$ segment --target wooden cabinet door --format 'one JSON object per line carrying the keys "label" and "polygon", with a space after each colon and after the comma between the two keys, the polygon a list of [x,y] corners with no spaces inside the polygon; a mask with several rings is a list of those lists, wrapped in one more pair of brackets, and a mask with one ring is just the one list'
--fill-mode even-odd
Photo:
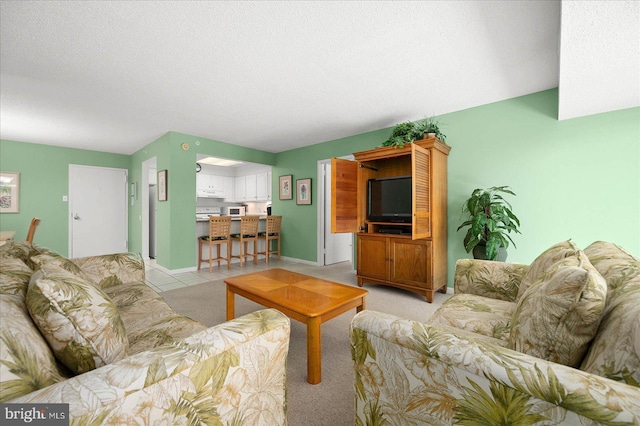
{"label": "wooden cabinet door", "polygon": [[331,169],[331,200],[332,204],[331,219],[331,233],[347,233],[358,232],[359,220],[357,212],[359,196],[358,189],[358,164],[354,161],[342,159],[332,158]]}
{"label": "wooden cabinet door", "polygon": [[391,257],[390,271],[391,281],[400,283],[413,285],[426,288],[430,288],[431,266],[431,241],[394,238],[390,238],[390,259]]}
{"label": "wooden cabinet door", "polygon": [[374,237],[359,234],[357,238],[357,272],[358,276],[375,279],[384,280],[389,280],[389,255],[388,238]]}
{"label": "wooden cabinet door", "polygon": [[430,168],[431,164],[429,150],[421,147],[415,144],[411,144],[412,178],[412,196],[413,200],[412,213],[412,239],[421,239],[431,237],[431,172]]}

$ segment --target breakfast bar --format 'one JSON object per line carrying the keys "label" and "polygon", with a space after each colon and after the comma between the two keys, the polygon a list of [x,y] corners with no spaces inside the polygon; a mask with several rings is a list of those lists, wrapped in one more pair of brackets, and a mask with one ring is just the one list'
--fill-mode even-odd
{"label": "breakfast bar", "polygon": [[[198,237],[210,234],[209,233],[209,220],[202,218],[196,218],[196,260],[198,255]],[[238,234],[240,231],[240,225],[241,217],[232,217],[231,230],[231,234]],[[260,214],[258,232],[265,232],[266,228],[266,216]],[[265,243],[264,239],[258,239],[258,252],[265,252]],[[221,246],[221,253],[224,257],[226,253],[226,246]],[[206,257],[208,255],[208,246],[204,246],[203,249]],[[238,251],[237,244],[232,252],[237,254]]]}

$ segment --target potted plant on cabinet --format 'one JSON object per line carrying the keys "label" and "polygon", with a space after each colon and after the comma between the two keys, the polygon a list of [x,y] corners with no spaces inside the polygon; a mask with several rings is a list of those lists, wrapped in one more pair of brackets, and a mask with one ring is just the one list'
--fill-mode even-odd
{"label": "potted plant on cabinet", "polygon": [[499,193],[516,195],[507,185],[485,189],[475,189],[463,205],[463,213],[469,213],[469,218],[460,225],[457,230],[469,226],[464,239],[465,250],[469,253],[473,251],[474,258],[479,259],[505,261],[507,254],[506,249],[510,242],[516,246],[509,234],[513,232],[520,233],[519,229],[520,223],[519,219],[513,214],[511,205]]}
{"label": "potted plant on cabinet", "polygon": [[431,117],[418,122],[417,126],[418,126],[420,132],[429,138],[434,137],[438,138],[440,141],[445,142],[447,136],[443,134],[439,128],[439,122],[435,118]]}
{"label": "potted plant on cabinet", "polygon": [[437,137],[440,141],[445,142],[446,136],[440,131],[438,121],[432,117],[413,122],[407,122],[401,123],[395,126],[389,138],[380,145],[382,147],[386,147],[391,146],[395,148],[403,148],[405,144],[409,144],[424,137]]}

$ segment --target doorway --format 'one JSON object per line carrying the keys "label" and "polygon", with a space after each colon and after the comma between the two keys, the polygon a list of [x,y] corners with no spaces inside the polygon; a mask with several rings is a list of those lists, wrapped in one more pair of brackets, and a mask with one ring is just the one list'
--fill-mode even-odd
{"label": "doorway", "polygon": [[128,248],[128,220],[127,189],[128,171],[124,169],[75,165],[69,164],[69,257],[73,258],[126,252]]}
{"label": "doorway", "polygon": [[[151,255],[155,256],[156,227],[155,218],[155,205],[151,200],[153,190],[152,186],[156,185],[157,177],[157,157],[153,157],[142,162],[141,181],[141,254],[145,260],[150,259]],[[157,200],[156,196],[153,201]]]}
{"label": "doorway", "polygon": [[[317,264],[325,266],[347,261],[353,262],[353,233],[331,233],[331,159],[327,159],[318,161],[318,249]],[[344,158],[353,159],[352,155]]]}

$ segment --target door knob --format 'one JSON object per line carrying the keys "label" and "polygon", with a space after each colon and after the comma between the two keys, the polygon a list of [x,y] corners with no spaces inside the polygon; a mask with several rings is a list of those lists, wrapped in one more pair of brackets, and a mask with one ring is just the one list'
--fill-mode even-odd
{"label": "door knob", "polygon": [[76,220],[80,220],[80,218],[77,213],[76,215],[75,213],[74,218]]}

